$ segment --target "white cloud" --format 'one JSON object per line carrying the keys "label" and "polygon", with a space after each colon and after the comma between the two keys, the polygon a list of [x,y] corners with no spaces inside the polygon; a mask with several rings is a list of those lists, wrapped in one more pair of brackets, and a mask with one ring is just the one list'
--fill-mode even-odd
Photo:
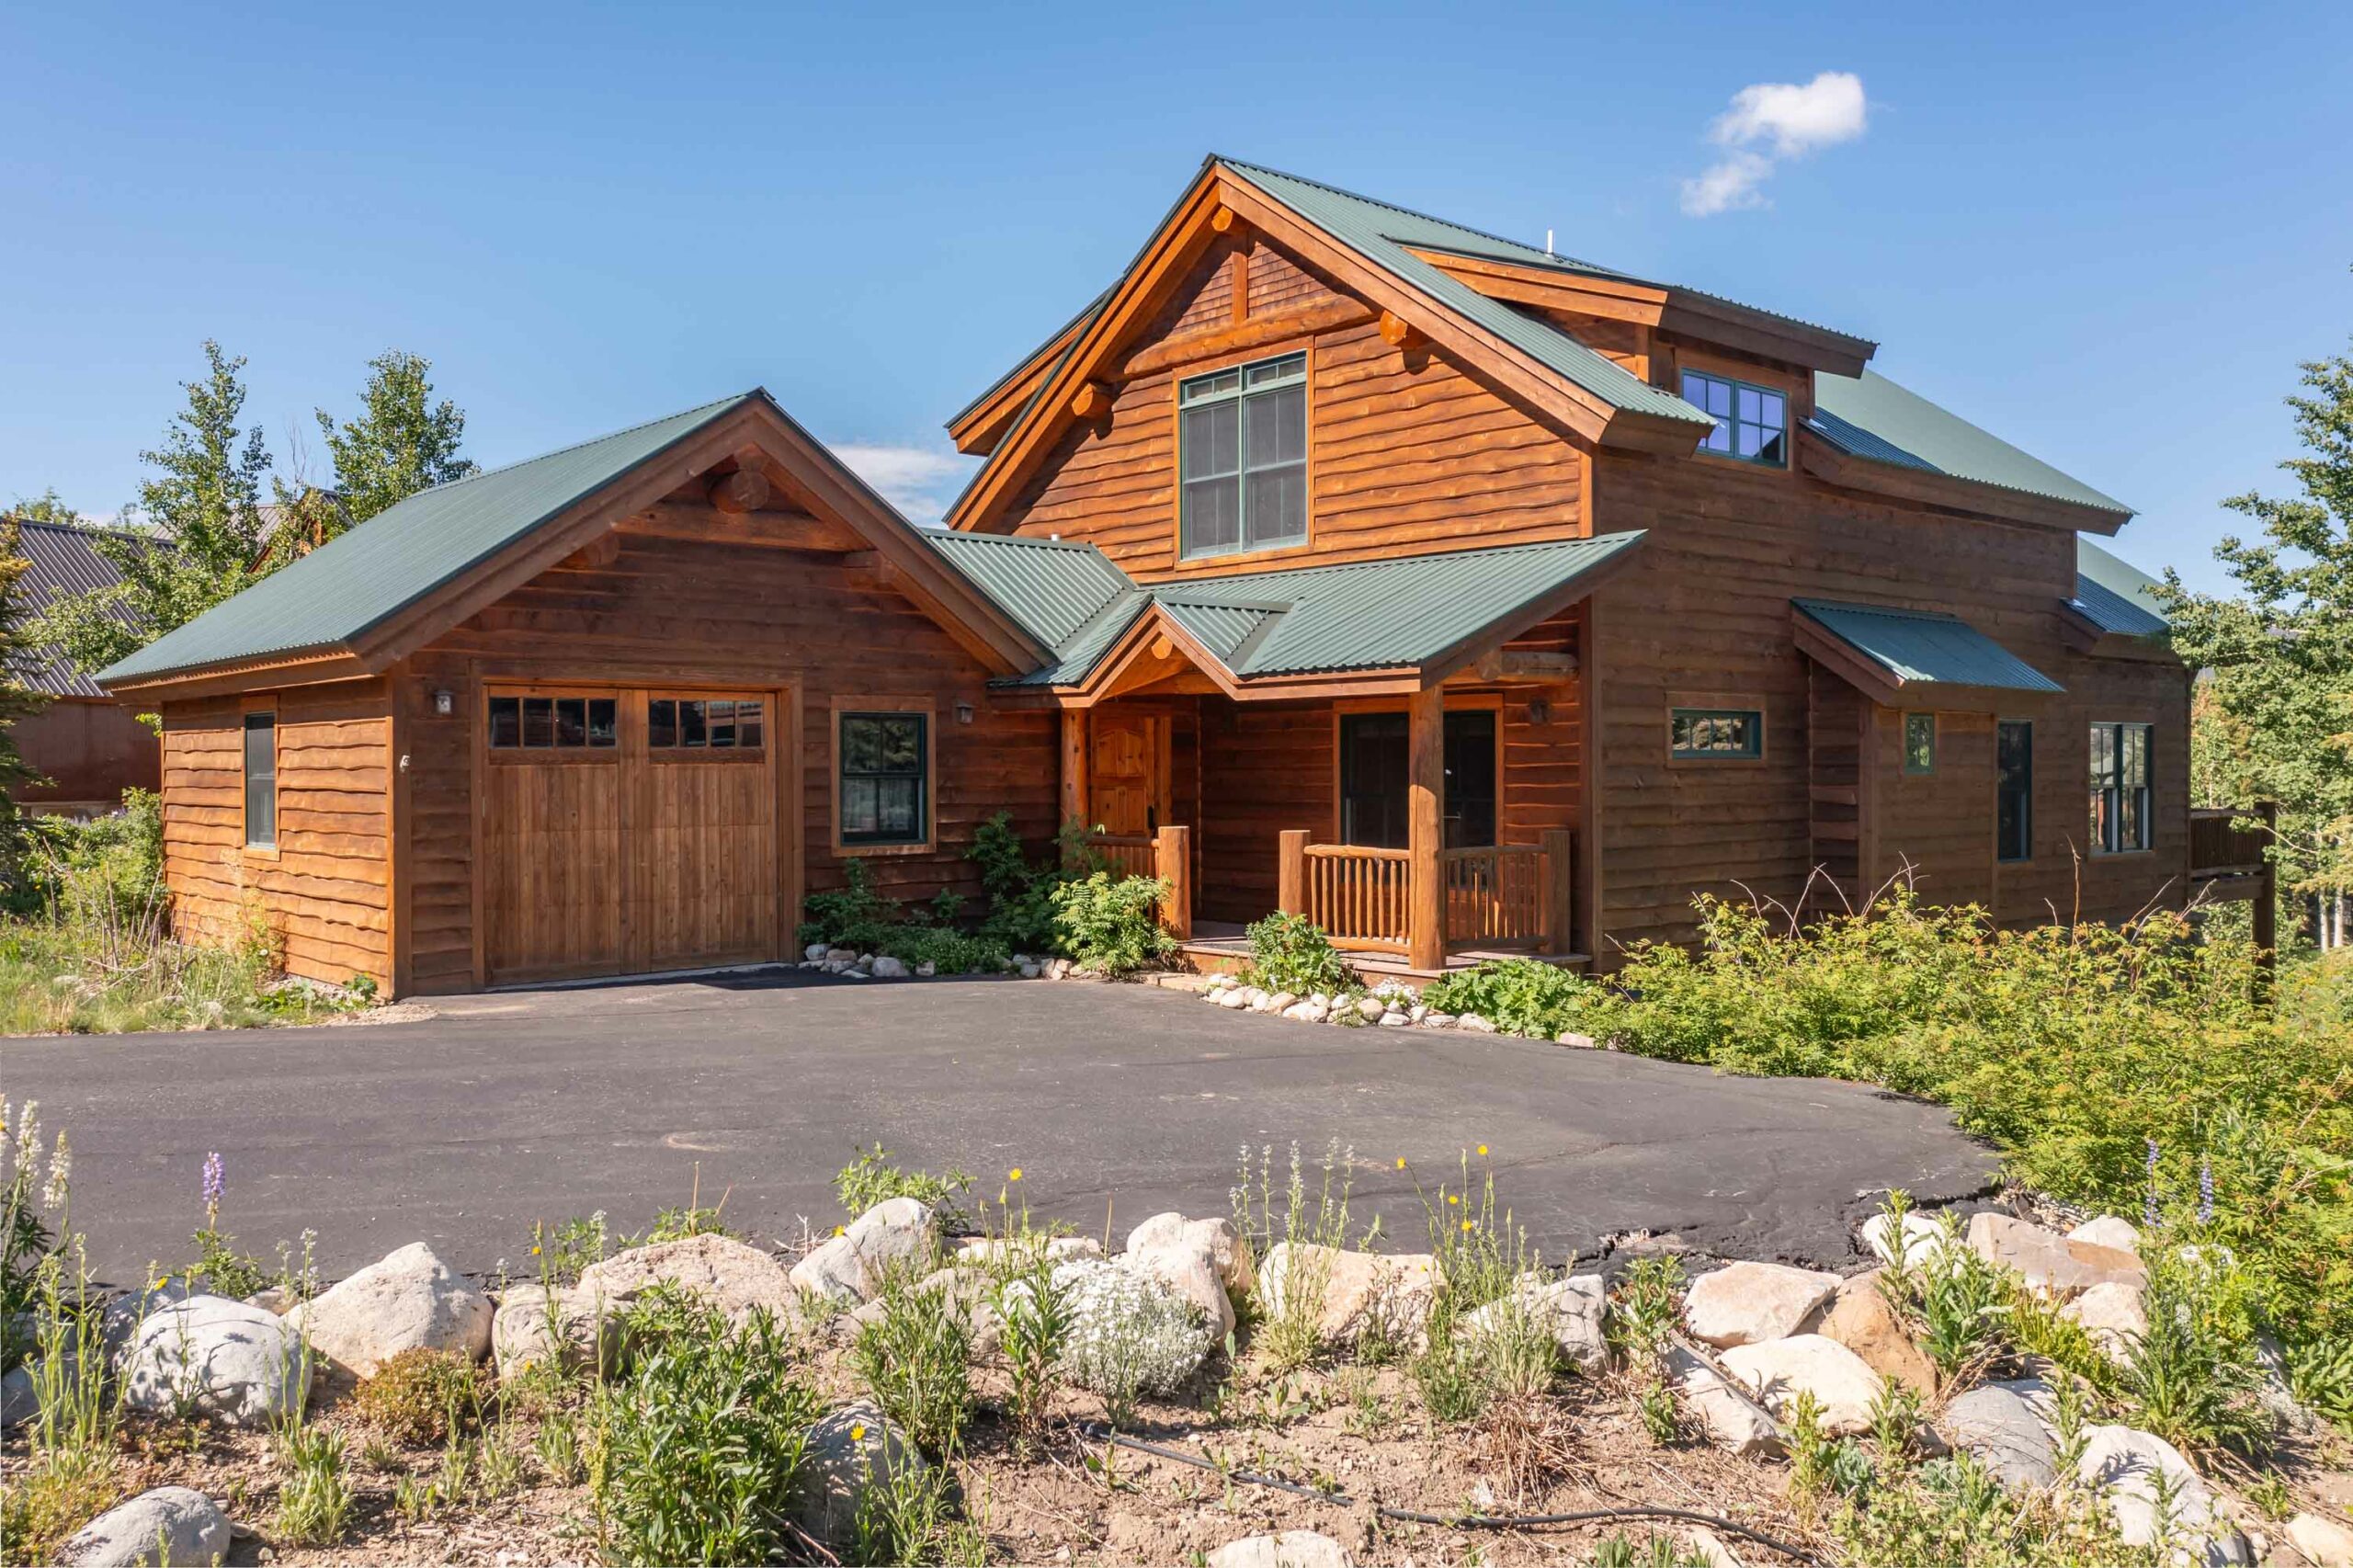
{"label": "white cloud", "polygon": [[973,469],[976,461],[946,448],[854,442],[835,445],[833,449],[839,458],[916,524],[936,525]]}
{"label": "white cloud", "polygon": [[1807,84],[1759,83],[1742,88],[1711,127],[1710,139],[1728,151],[1702,174],[1682,182],[1682,210],[1696,218],[1766,203],[1760,187],[1780,163],[1861,137],[1867,127],[1868,107],[1860,77],[1849,72],[1823,72]]}

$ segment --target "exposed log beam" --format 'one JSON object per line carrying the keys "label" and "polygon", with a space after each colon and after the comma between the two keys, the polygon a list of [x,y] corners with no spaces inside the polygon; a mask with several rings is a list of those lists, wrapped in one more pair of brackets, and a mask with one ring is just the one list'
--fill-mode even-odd
{"label": "exposed log beam", "polygon": [[1221,204],[1211,216],[1211,226],[1215,233],[1222,234],[1232,233],[1244,225],[1244,220],[1231,208]]}
{"label": "exposed log beam", "polygon": [[1091,381],[1083,384],[1074,395],[1071,406],[1074,416],[1083,421],[1093,422],[1108,418],[1115,394],[1110,387],[1102,382]]}
{"label": "exposed log beam", "polygon": [[707,492],[710,505],[720,512],[737,516],[756,512],[769,500],[773,488],[767,475],[756,467],[747,465],[713,481]]}
{"label": "exposed log beam", "polygon": [[1380,315],[1379,329],[1381,338],[1392,347],[1408,350],[1423,347],[1427,342],[1426,335],[1404,318],[1390,311],[1383,311]]}
{"label": "exposed log beam", "polygon": [[1540,650],[1496,650],[1479,658],[1471,667],[1471,673],[1479,679],[1556,681],[1573,678],[1580,668],[1577,655],[1572,653]]}
{"label": "exposed log beam", "polygon": [[1131,356],[1116,373],[1118,380],[1133,379],[1178,365],[1243,350],[1283,339],[1340,329],[1375,319],[1371,307],[1353,299],[1334,299],[1300,310],[1257,314],[1240,324],[1174,335]]}
{"label": "exposed log beam", "polygon": [[657,502],[624,521],[620,527],[631,535],[836,553],[866,550],[870,541],[849,526],[801,512],[753,512],[737,515],[689,502]]}

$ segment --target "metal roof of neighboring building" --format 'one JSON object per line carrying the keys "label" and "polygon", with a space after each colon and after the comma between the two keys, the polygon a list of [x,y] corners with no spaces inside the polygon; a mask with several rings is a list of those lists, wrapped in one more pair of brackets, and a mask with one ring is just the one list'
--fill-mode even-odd
{"label": "metal roof of neighboring building", "polygon": [[2081,535],[2077,540],[2077,590],[2070,604],[2104,631],[2133,637],[2161,637],[2170,632],[2170,623],[2155,593],[2157,581]]}
{"label": "metal roof of neighboring building", "polygon": [[1815,379],[1816,413],[1807,426],[1836,449],[1863,459],[1965,479],[2018,492],[2130,516],[2132,508],[2019,449],[1881,375],[1867,369],[1859,379],[1817,372]]}
{"label": "metal roof of neighboring building", "polygon": [[347,644],[372,627],[503,551],[539,526],[661,451],[766,392],[756,389],[534,459],[418,492],[290,564],[97,676],[101,683],[153,677],[182,670]]}
{"label": "metal roof of neighboring building", "polygon": [[[95,540],[103,535],[150,545],[160,543],[151,537],[124,530],[102,530],[73,525],[17,518],[20,552],[28,564],[17,587],[17,625],[27,623],[59,601],[103,592],[118,585],[121,576],[115,564],[96,551]],[[56,648],[26,648],[10,661],[10,672],[29,689],[51,697],[104,699],[107,695],[92,677]],[[128,608],[117,608],[116,619],[127,627],[133,623]]]}
{"label": "metal roof of neighboring building", "polygon": [[1057,653],[1050,664],[1004,684],[1033,687],[1079,684],[1140,617],[1156,605],[1243,680],[1262,676],[1415,666],[1445,653],[1637,545],[1644,536],[1638,531],[1583,540],[1461,551],[1320,567],[1305,567],[1125,587],[1073,627],[1070,619],[1084,597],[1070,587],[1086,569],[1086,594],[1108,580],[1072,561],[1007,558],[1020,549],[1084,552],[1126,582],[1116,567],[1088,546],[975,535],[933,536],[933,543]]}
{"label": "metal roof of neighboring building", "polygon": [[2064,688],[1959,618],[1947,614],[1888,607],[1793,598],[1791,604],[1857,653],[1888,672],[1900,686],[1939,684],[2029,691],[2059,692]]}

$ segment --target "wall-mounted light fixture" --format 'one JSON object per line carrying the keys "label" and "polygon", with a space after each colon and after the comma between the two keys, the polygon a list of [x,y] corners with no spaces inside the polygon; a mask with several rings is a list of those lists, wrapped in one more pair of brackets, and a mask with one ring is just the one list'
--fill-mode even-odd
{"label": "wall-mounted light fixture", "polygon": [[1552,716],[1549,699],[1540,697],[1530,699],[1528,710],[1529,722],[1532,725],[1540,726],[1550,723]]}
{"label": "wall-mounted light fixture", "polygon": [[449,716],[454,713],[454,693],[446,689],[439,689],[433,692],[433,708],[436,714],[441,716]]}
{"label": "wall-mounted light fixture", "polygon": [[954,708],[956,722],[961,725],[969,725],[975,722],[976,710],[973,704],[967,702],[957,702]]}

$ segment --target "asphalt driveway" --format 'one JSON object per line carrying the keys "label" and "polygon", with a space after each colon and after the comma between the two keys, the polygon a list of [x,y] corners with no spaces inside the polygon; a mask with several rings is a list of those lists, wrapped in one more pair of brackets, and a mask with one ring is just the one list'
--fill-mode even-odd
{"label": "asphalt driveway", "polygon": [[43,1121],[74,1140],[74,1219],[108,1279],[187,1261],[207,1152],[226,1163],[225,1227],[267,1261],[278,1240],[313,1227],[330,1278],[422,1237],[467,1271],[529,1270],[530,1224],[603,1210],[619,1231],[642,1227],[658,1208],[725,1194],[728,1223],[775,1239],[839,1220],[829,1180],[858,1146],[881,1141],[909,1166],[965,1168],[992,1199],[1013,1166],[1033,1208],[1098,1234],[1165,1209],[1225,1213],[1240,1148],[1300,1144],[1312,1165],[1332,1137],[1354,1150],[1358,1218],[1380,1214],[1391,1246],[1420,1246],[1427,1222],[1400,1156],[1430,1185],[1451,1175],[1461,1149],[1488,1146],[1500,1193],[1552,1261],[1633,1230],[1670,1233],[1710,1253],[1834,1265],[1851,1261],[1850,1226],[1890,1185],[1942,1201],[1982,1190],[1995,1161],[1936,1108],[1842,1083],[1720,1077],[1697,1068],[1454,1031],[1336,1029],[1223,1011],[1154,987],[996,981],[865,983],[785,971],[446,1000],[428,1021],[366,1027],[0,1040],[0,1093],[40,1099]]}

